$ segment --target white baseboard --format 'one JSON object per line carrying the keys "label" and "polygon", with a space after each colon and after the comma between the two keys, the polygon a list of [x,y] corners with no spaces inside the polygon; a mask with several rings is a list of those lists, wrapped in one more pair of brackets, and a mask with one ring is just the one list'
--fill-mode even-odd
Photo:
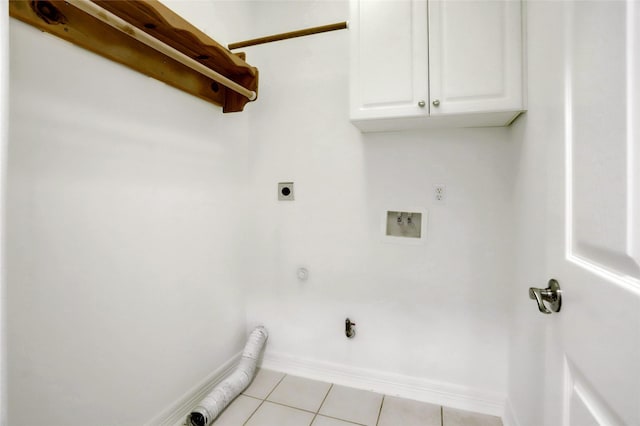
{"label": "white baseboard", "polygon": [[507,398],[505,402],[505,408],[503,416],[503,425],[506,426],[519,426],[519,423],[516,416],[512,405],[510,400]]}
{"label": "white baseboard", "polygon": [[261,364],[263,368],[298,376],[381,393],[479,413],[502,417],[505,411],[505,395],[497,392],[484,391],[462,386],[403,375],[313,360],[294,357],[280,353],[267,352]]}
{"label": "white baseboard", "polygon": [[219,383],[235,368],[242,352],[238,352],[237,354],[203,380],[203,381],[191,389],[162,412],[149,421],[145,423],[145,426],[180,426],[184,424],[187,416],[196,405]]}

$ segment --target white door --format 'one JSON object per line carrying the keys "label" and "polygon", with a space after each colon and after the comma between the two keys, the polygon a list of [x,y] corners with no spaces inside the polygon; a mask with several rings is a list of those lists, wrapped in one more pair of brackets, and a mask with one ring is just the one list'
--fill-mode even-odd
{"label": "white door", "polygon": [[615,1],[573,1],[565,4],[565,144],[550,145],[548,161],[552,172],[549,181],[549,208],[553,210],[548,238],[549,275],[559,281],[563,294],[562,311],[548,316],[553,332],[547,348],[547,363],[540,371],[547,379],[546,423],[552,425],[588,426],[593,425],[640,425],[640,4],[637,0]]}
{"label": "white door", "polygon": [[522,24],[521,3],[517,0],[492,1],[482,0],[429,0],[429,72],[430,112],[432,116],[463,113],[517,110],[522,108]]}

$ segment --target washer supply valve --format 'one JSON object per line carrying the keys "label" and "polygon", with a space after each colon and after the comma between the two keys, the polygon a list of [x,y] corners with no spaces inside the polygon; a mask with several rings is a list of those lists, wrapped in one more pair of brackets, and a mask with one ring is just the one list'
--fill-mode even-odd
{"label": "washer supply valve", "polygon": [[351,338],[355,337],[356,332],[354,326],[357,325],[348,318],[346,318],[345,323],[345,333],[346,337]]}

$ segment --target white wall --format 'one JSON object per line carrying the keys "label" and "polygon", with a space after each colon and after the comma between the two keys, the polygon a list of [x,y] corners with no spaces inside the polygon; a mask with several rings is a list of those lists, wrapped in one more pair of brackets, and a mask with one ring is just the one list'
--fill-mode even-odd
{"label": "white wall", "polygon": [[515,226],[514,230],[516,258],[514,280],[511,287],[512,295],[512,319],[510,323],[508,392],[509,398],[509,415],[514,425],[527,426],[553,425],[559,423],[545,415],[546,378],[544,372],[549,370],[547,363],[547,349],[553,345],[549,328],[553,323],[544,315],[540,315],[534,302],[528,298],[528,287],[545,287],[548,280],[548,256],[546,243],[549,216],[555,211],[554,205],[548,205],[548,181],[553,175],[547,166],[549,162],[548,152],[553,145],[562,145],[564,128],[564,68],[563,34],[564,28],[561,2],[527,2],[528,76],[528,112],[512,126],[512,138],[517,150],[514,157],[516,174],[514,181]]}
{"label": "white wall", "polygon": [[[264,323],[271,332],[266,356],[284,354],[294,358],[422,378],[501,397],[506,393],[507,317],[513,258],[511,242],[513,155],[509,129],[470,129],[362,134],[348,122],[348,31],[340,31],[245,49],[261,74],[260,99],[249,109],[256,231],[253,288],[248,309],[249,324]],[[246,38],[349,19],[347,1],[254,2],[254,26]],[[422,245],[391,244],[383,242],[381,227],[384,210],[423,208],[429,212],[426,242]],[[295,181],[295,202],[276,202],[276,182]],[[435,183],[445,183],[448,191],[446,205],[434,205],[432,194]],[[352,341],[344,337],[344,319],[348,316],[357,323],[357,337]],[[306,265],[311,273],[308,282],[298,282],[295,268]]]}
{"label": "white wall", "polygon": [[[11,128],[9,152],[7,239],[8,270],[9,422],[13,426],[41,424],[64,426],[90,424],[139,425],[157,415],[239,351],[245,339],[244,282],[245,228],[247,224],[248,151],[247,114],[222,115],[221,109],[104,59],[12,19],[11,24]],[[202,21],[221,20],[195,3],[181,6]]]}
{"label": "white wall", "polygon": [[[245,1],[213,0],[209,1],[197,0],[162,0],[163,5],[164,4],[176,13],[220,44],[226,47],[229,43],[240,41],[241,35],[247,32],[252,24],[250,20],[250,12],[252,8],[252,0]],[[249,60],[246,61],[251,64]]]}
{"label": "white wall", "polygon": [[[501,398],[507,391],[507,333],[511,300],[514,154],[512,129],[470,129],[362,134],[348,122],[348,31],[340,31],[245,49],[250,63],[260,68],[260,98],[241,115],[222,115],[217,108],[17,22],[12,22],[12,79],[9,196],[9,379],[11,424],[78,424],[95,417],[105,424],[139,424],[153,417],[239,350],[245,333],[244,308],[248,327],[259,322],[269,327],[268,355],[286,354],[290,357],[419,378]],[[237,9],[229,2],[176,2],[169,5],[223,43],[348,19],[347,1],[264,2],[244,2]],[[426,242],[421,245],[383,243],[381,224],[386,209],[425,209],[429,213]],[[276,182],[295,180],[296,202],[276,202]],[[431,194],[435,183],[447,184],[447,204],[435,205]],[[342,332],[346,315],[357,322],[358,337],[348,341]],[[305,284],[296,280],[296,267],[308,266],[311,276]],[[244,286],[252,291],[246,303]]]}

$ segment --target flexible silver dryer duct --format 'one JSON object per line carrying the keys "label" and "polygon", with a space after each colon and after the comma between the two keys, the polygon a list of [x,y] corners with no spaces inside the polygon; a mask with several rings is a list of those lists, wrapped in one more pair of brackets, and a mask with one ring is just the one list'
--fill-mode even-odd
{"label": "flexible silver dryer duct", "polygon": [[264,327],[260,326],[255,328],[249,337],[244,349],[239,363],[235,370],[212,390],[198,405],[191,413],[188,418],[188,423],[192,426],[207,426],[247,387],[254,377],[257,361],[261,351],[268,337],[268,333]]}

